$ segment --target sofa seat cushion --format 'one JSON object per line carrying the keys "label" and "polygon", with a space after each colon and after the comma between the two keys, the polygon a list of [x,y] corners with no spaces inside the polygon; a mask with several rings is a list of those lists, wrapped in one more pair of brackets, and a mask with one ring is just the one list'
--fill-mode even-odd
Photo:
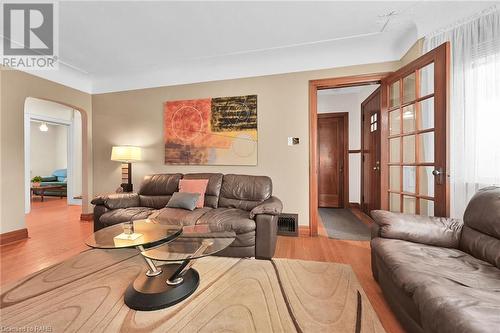
{"label": "sofa seat cushion", "polygon": [[149,218],[153,218],[157,220],[162,224],[179,225],[194,225],[198,220],[201,217],[211,210],[211,208],[205,207],[203,208],[198,208],[191,211],[183,209],[177,208],[164,208],[153,213]]}
{"label": "sofa seat cushion", "polygon": [[237,234],[242,234],[251,232],[256,230],[255,221],[249,218],[249,213],[250,212],[234,208],[217,208],[209,211],[205,214],[198,220],[197,224],[208,224],[226,227],[228,227]]}
{"label": "sofa seat cushion", "polygon": [[108,226],[129,221],[134,220],[145,219],[147,218],[156,211],[152,208],[144,207],[131,207],[129,208],[122,208],[118,209],[110,210],[101,215],[100,219],[99,219],[102,224]]}
{"label": "sofa seat cushion", "polygon": [[434,283],[442,285],[444,288],[459,285],[467,287],[500,292],[500,270],[491,264],[473,257],[468,254],[457,249],[442,248],[399,240],[392,239],[374,238],[372,242],[372,250],[382,260],[389,271],[394,283],[408,294],[408,296],[412,296],[417,288]]}
{"label": "sofa seat cushion", "polygon": [[234,247],[244,247],[255,246],[255,231],[251,231],[251,232],[237,234],[236,238],[232,244],[229,246]]}
{"label": "sofa seat cushion", "polygon": [[431,285],[419,287],[413,297],[418,306],[421,318],[421,322],[423,327],[426,332],[446,333],[497,332],[500,330],[500,291],[496,291],[477,289],[473,289],[465,286],[457,285],[452,286],[446,285]]}

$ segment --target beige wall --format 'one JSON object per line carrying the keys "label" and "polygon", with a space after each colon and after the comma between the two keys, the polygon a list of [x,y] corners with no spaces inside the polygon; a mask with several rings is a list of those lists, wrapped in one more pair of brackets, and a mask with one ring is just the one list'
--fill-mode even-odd
{"label": "beige wall", "polygon": [[[308,89],[308,80],[363,74],[394,71],[398,68],[399,62],[393,62],[314,71],[204,83],[93,95],[92,100],[93,114],[94,194],[114,191],[120,183],[120,163],[110,161],[111,146],[116,145],[130,144],[144,147],[144,162],[134,164],[133,180],[136,190],[143,176],[150,173],[187,172],[213,172],[267,175],[273,179],[274,194],[283,200],[285,212],[298,213],[300,225],[308,225],[309,160]],[[258,94],[258,165],[253,167],[243,166],[176,166],[164,165],[163,136],[163,102],[170,100],[242,95]],[[288,136],[300,137],[300,144],[296,146],[287,146]]]}
{"label": "beige wall", "polygon": [[407,51],[405,55],[401,58],[399,66],[400,67],[404,66],[419,57],[423,54],[423,46],[424,38],[420,38],[422,39],[417,40],[413,46]]}
{"label": "beige wall", "polygon": [[[0,233],[25,228],[24,213],[24,127],[24,104],[27,97],[34,97],[61,102],[85,110],[84,118],[88,119],[88,127],[85,119],[83,131],[87,133],[87,139],[85,143],[85,152],[83,160],[83,164],[90,166],[92,162],[91,145],[91,121],[92,109],[91,96],[86,93],[40,78],[19,71],[0,69],[1,91],[0,97],[1,113],[1,130],[0,135],[1,157],[0,166],[1,186]],[[87,172],[83,171],[83,181],[87,184],[88,192],[92,195],[92,168],[90,167]],[[91,208],[88,202],[84,202],[84,212],[89,212]]]}
{"label": "beige wall", "polygon": [[[112,192],[120,182],[120,164],[109,160],[111,146],[115,144],[136,144],[145,147],[145,161],[134,166],[134,182],[137,187],[145,174],[156,172],[196,172],[203,171],[266,174],[273,178],[276,195],[283,199],[286,212],[299,212],[301,225],[308,225],[308,169],[309,165],[308,120],[308,80],[380,72],[393,71],[419,54],[418,42],[400,62],[366,65],[252,78],[148,89],[91,96],[80,91],[18,71],[0,69],[0,209],[0,233],[24,228],[24,171],[24,142],[23,123],[24,103],[27,97],[34,97],[61,102],[84,111],[82,125],[87,138],[83,144],[83,166],[84,198],[92,197],[96,193]],[[215,96],[230,96],[242,94],[259,94],[259,159],[257,167],[239,167],[167,166],[163,165],[162,122],[162,102],[169,100]],[[287,136],[295,136],[301,139],[301,145],[290,147],[285,144]],[[87,199],[83,203],[83,213],[92,211]],[[96,162],[92,168],[93,157]],[[92,147],[93,135],[95,139]]]}

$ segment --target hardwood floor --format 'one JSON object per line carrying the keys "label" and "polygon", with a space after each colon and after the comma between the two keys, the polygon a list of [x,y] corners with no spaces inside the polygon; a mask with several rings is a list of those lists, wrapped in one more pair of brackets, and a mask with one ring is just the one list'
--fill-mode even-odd
{"label": "hardwood floor", "polygon": [[[0,246],[0,272],[2,285],[62,261],[86,249],[84,240],[92,231],[92,222],[80,221],[81,210],[79,206],[67,206],[65,201],[58,198],[46,198],[44,204],[35,200],[31,213],[27,215],[26,220],[29,235],[29,239],[5,245]],[[381,291],[371,274],[370,245],[368,241],[348,241],[329,239],[320,220],[318,237],[278,237],[276,257],[343,263],[351,265],[387,332],[392,333],[404,332],[397,320],[385,301]],[[371,220],[359,210],[352,210],[365,224],[370,224]]]}
{"label": "hardwood floor", "polygon": [[0,281],[2,285],[62,261],[88,248],[84,243],[84,239],[92,232],[92,222],[86,221],[80,221],[81,206],[68,206],[65,199],[53,197],[45,197],[45,201],[41,202],[37,199],[33,200],[31,213],[26,215],[26,223],[29,238],[24,240],[0,246]]}

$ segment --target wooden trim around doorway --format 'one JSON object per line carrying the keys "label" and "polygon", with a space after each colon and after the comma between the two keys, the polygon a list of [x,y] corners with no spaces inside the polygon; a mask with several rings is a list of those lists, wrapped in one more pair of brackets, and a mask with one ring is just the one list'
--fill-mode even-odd
{"label": "wooden trim around doorway", "polygon": [[349,144],[349,121],[348,112],[335,112],[333,113],[322,113],[317,115],[317,119],[324,118],[342,118],[343,124],[343,145],[342,149],[343,153],[343,185],[343,197],[342,208],[349,208],[349,149],[348,151]]}
{"label": "wooden trim around doorway", "polygon": [[313,80],[309,81],[309,169],[309,230],[311,236],[318,236],[318,231],[318,158],[317,131],[317,94],[318,90],[363,85],[374,83],[378,83],[391,73],[379,73],[373,74],[341,77],[327,79]]}
{"label": "wooden trim around doorway", "polygon": [[0,234],[0,245],[3,245],[21,240],[29,238],[28,237],[28,232],[27,228],[22,228],[24,229],[15,230],[13,231]]}

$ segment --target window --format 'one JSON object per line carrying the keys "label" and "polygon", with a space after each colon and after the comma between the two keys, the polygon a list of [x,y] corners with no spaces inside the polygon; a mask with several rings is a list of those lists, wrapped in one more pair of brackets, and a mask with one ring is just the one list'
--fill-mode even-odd
{"label": "window", "polygon": [[447,41],[451,43],[451,58],[452,62],[450,96],[450,132],[451,136],[450,149],[451,216],[456,217],[462,217],[469,200],[479,188],[487,186],[500,184],[500,11],[493,6],[489,11],[484,12],[466,22],[424,39],[424,52],[428,51]]}

